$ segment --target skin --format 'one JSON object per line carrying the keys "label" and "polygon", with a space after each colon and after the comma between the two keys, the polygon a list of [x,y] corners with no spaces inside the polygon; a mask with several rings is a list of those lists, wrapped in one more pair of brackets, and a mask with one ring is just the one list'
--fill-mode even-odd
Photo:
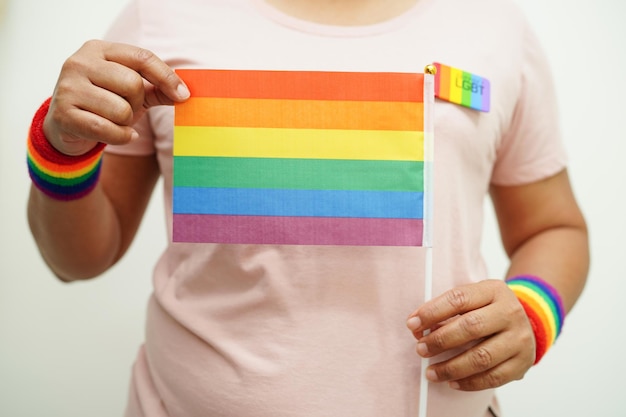
{"label": "skin", "polygon": [[[535,342],[532,330],[520,303],[502,280],[488,280],[452,289],[424,304],[409,316],[407,325],[418,341],[417,354],[428,358],[468,343],[478,343],[456,357],[430,366],[426,377],[433,382],[447,382],[452,388],[471,391],[497,387],[522,378],[535,361]],[[571,310],[582,291],[586,280],[589,264],[588,236],[585,222],[576,202],[565,170],[547,179],[526,185],[510,187],[492,186],[491,193],[499,223],[504,247],[511,261],[507,277],[524,274],[539,276],[556,288],[561,296],[566,312]]]}
{"label": "skin", "polygon": [[[167,105],[187,99],[190,93],[172,70],[151,52],[132,46],[90,40],[65,62],[56,85],[49,112],[44,123],[44,134],[55,148],[68,155],[80,155],[91,149],[97,141],[113,144],[126,144],[138,137],[132,126],[151,106]],[[474,346],[451,359],[430,366],[426,374],[431,381],[448,383],[452,388],[469,391],[497,387],[523,377],[535,360],[534,336],[528,320],[515,296],[501,280],[488,280],[452,289],[422,305],[408,316],[407,327],[417,340],[417,354],[429,358],[471,342]],[[52,200],[32,186],[28,204],[28,217],[32,233],[43,257],[53,272],[63,281],[83,280],[98,276],[115,264],[127,250],[135,235],[159,176],[158,166],[154,156],[135,157],[106,154],[103,161],[101,179],[93,192],[80,200],[65,202]],[[510,187],[493,185],[491,192],[504,246],[511,261],[507,276],[530,274],[542,277],[560,292],[567,312],[573,307],[584,286],[589,266],[589,251],[586,224],[574,197],[566,170],[536,183]],[[399,14],[415,4],[415,0],[401,0],[383,3],[390,12],[379,9],[382,2],[370,0],[292,0],[268,0],[269,4],[295,16],[320,23],[353,25],[379,22]]]}
{"label": "skin", "polygon": [[[44,133],[52,145],[61,152],[70,155],[77,155],[87,152],[99,141],[109,144],[125,144],[136,138],[137,134],[131,126],[152,106],[170,104],[189,98],[189,92],[174,71],[149,51],[131,46],[90,40],[64,63],[53,96],[48,114],[44,122]],[[159,174],[155,157],[127,157],[108,154],[104,156],[100,180],[94,191],[84,198],[68,202],[60,202],[49,198],[32,186],[28,204],[28,218],[32,233],[43,257],[51,269],[61,280],[68,281],[91,278],[100,275],[121,258],[134,238]]]}

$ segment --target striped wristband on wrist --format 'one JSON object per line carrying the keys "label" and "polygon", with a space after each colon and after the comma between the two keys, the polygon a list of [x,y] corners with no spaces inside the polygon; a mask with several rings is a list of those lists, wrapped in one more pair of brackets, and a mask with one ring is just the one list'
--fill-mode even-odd
{"label": "striped wristband on wrist", "polygon": [[27,161],[29,173],[33,184],[46,195],[54,199],[65,201],[75,200],[83,197],[93,190],[98,181],[103,151],[105,144],[101,143],[85,154],[78,156],[68,156],[58,151],[49,143],[43,131],[43,123],[48,111],[51,99],[49,98],[43,103],[34,116],[29,132],[27,144]]}
{"label": "striped wristband on wrist", "polygon": [[515,294],[522,305],[530,321],[536,340],[536,353],[535,364],[537,364],[556,340],[560,333],[562,328],[565,316],[561,298],[556,290],[549,284],[540,278],[532,276],[516,276],[506,280],[507,285]]}

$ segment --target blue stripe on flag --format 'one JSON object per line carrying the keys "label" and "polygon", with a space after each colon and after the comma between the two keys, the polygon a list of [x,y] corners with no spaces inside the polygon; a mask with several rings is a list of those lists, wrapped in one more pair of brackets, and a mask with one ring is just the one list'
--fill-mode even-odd
{"label": "blue stripe on flag", "polygon": [[175,214],[204,214],[237,215],[329,217],[380,218],[392,218],[419,219],[423,218],[423,192],[373,191],[335,190],[295,190],[273,189],[216,188],[175,187],[173,195],[173,210]]}

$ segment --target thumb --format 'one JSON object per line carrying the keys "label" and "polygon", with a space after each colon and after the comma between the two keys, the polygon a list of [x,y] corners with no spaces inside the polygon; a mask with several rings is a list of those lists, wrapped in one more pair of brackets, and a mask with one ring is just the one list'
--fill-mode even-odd
{"label": "thumb", "polygon": [[143,105],[145,109],[156,106],[165,105],[171,105],[177,102],[183,102],[190,97],[190,92],[186,85],[181,80],[174,93],[166,94],[162,90],[147,82],[144,88],[144,101]]}

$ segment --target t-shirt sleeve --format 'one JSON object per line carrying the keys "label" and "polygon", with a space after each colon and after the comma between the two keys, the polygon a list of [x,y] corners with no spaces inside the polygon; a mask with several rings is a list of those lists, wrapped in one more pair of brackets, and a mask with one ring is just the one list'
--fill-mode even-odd
{"label": "t-shirt sleeve", "polygon": [[[116,19],[105,34],[104,39],[111,42],[115,42],[141,46],[141,35],[142,25],[138,1],[132,0],[122,10]],[[139,138],[126,145],[108,145],[105,149],[106,152],[125,155],[132,155],[141,156],[155,154],[154,137],[149,118],[148,111],[146,114],[135,124],[134,128],[139,134]]]}
{"label": "t-shirt sleeve", "polygon": [[553,77],[545,52],[531,29],[527,25],[523,45],[521,71],[521,89],[510,125],[504,133],[492,174],[491,183],[497,185],[520,185],[538,181],[553,175],[565,168],[567,161],[567,156],[562,140],[558,110],[558,106]]}

